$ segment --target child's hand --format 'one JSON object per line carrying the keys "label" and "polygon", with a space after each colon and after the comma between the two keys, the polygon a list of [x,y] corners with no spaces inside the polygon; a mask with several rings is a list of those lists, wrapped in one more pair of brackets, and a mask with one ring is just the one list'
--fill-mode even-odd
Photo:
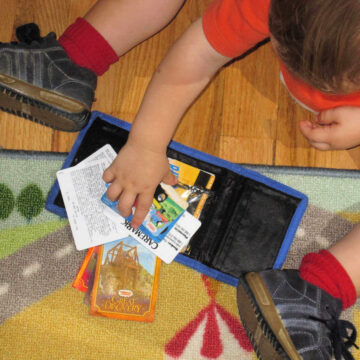
{"label": "child's hand", "polygon": [[320,112],[315,123],[308,121],[304,121],[300,122],[300,129],[302,133],[312,146],[320,150],[342,150],[352,148],[360,144],[360,107],[347,106],[343,106]]}
{"label": "child's hand", "polygon": [[176,177],[171,173],[168,160],[165,153],[160,153],[146,149],[128,142],[121,150],[109,168],[104,171],[103,180],[111,184],[107,191],[108,198],[112,201],[119,200],[118,207],[120,214],[124,217],[131,215],[131,211],[136,200],[136,209],[131,223],[132,227],[136,228],[140,226],[149,210],[157,186],[161,181],[170,185],[175,185],[177,181]]}

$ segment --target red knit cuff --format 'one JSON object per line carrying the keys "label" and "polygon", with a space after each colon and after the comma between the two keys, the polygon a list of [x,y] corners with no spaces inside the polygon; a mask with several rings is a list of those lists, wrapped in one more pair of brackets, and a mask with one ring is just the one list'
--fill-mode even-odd
{"label": "red knit cuff", "polygon": [[118,56],[110,45],[102,35],[90,24],[84,18],[78,18],[74,24],[70,25],[59,39],[59,42],[65,50],[67,54],[74,62],[80,66],[85,67],[93,71],[98,75],[101,75],[108,70],[109,66],[118,60]]}
{"label": "red knit cuff", "polygon": [[318,253],[308,253],[303,259],[299,270],[301,278],[319,287],[333,296],[341,300],[343,305],[343,310],[351,306],[355,303],[357,297],[356,290],[351,279],[339,261],[327,250],[322,250]]}

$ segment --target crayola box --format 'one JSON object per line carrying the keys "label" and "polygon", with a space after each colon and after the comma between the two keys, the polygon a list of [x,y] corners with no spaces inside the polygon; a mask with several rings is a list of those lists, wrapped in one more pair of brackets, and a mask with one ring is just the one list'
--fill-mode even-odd
{"label": "crayola box", "polygon": [[178,160],[169,158],[169,162],[171,171],[177,177],[178,181],[174,188],[180,195],[183,199],[187,201],[188,205],[187,211],[191,213],[194,217],[199,218],[202,210],[211,193],[210,190],[215,182],[215,175],[211,173],[190,165]]}

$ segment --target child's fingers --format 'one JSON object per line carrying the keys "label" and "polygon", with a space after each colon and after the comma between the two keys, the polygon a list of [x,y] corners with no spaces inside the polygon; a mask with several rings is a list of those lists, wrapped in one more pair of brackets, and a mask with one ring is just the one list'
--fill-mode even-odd
{"label": "child's fingers", "polygon": [[331,148],[331,147],[328,143],[316,142],[309,141],[310,145],[319,150],[330,150]]}
{"label": "child's fingers", "polygon": [[103,177],[102,177],[104,181],[108,183],[113,182],[115,178],[115,174],[112,172],[110,167],[106,169],[103,174]]}
{"label": "child's fingers", "polygon": [[177,177],[169,170],[162,180],[165,184],[171,185],[173,186],[177,184]]}
{"label": "child's fingers", "polygon": [[132,211],[132,208],[135,202],[136,198],[136,194],[132,192],[127,191],[123,191],[120,196],[119,199],[118,205],[118,209],[120,213],[123,217],[127,217],[131,215]]}
{"label": "child's fingers", "polygon": [[314,124],[309,121],[300,122],[300,130],[306,139],[315,147],[320,150],[327,150],[331,148],[332,139],[333,139],[335,131],[336,131],[336,127],[332,125],[327,126],[323,126]]}
{"label": "child's fingers", "polygon": [[330,125],[337,122],[338,118],[337,114],[336,109],[329,109],[320,112],[317,117],[317,123],[321,125]]}
{"label": "child's fingers", "polygon": [[108,199],[112,201],[116,201],[119,197],[122,191],[122,189],[121,184],[120,186],[118,182],[115,182],[111,183],[107,190],[107,195]]}
{"label": "child's fingers", "polygon": [[136,204],[135,212],[131,222],[131,226],[134,228],[138,228],[141,224],[145,218],[145,217],[149,211],[150,207],[152,203],[153,195],[154,197],[153,193],[148,193],[150,194],[142,194],[137,197]]}

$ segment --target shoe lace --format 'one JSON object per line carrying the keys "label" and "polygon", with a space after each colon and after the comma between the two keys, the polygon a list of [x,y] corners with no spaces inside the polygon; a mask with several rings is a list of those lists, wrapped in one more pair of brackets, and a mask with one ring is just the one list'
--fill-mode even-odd
{"label": "shoe lace", "polygon": [[340,320],[333,309],[329,306],[325,306],[326,309],[330,315],[330,319],[322,319],[315,317],[311,316],[310,318],[321,322],[330,330],[330,337],[334,352],[334,356],[336,360],[341,360],[343,356],[344,360],[354,360],[354,357],[349,350],[353,345],[356,349],[360,348],[355,344],[357,333],[355,326],[349,321],[345,320]]}

